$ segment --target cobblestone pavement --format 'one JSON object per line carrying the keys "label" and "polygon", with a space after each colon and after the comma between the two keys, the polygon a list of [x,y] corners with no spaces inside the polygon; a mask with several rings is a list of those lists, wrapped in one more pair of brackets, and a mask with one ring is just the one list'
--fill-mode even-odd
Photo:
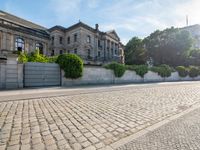
{"label": "cobblestone pavement", "polygon": [[125,145],[117,149],[118,150],[200,150],[200,109],[197,109],[193,111],[184,116],[161,127],[140,137]]}
{"label": "cobblestone pavement", "polygon": [[23,100],[9,101],[0,102],[0,150],[3,149],[11,150],[24,149],[57,149],[76,150],[85,149],[87,150],[104,149],[111,144],[138,131],[175,114],[179,113],[193,105],[200,102],[200,83],[187,84],[174,84],[149,86],[120,88],[122,89],[114,90],[110,89],[94,93],[87,93],[74,95],[47,97]]}

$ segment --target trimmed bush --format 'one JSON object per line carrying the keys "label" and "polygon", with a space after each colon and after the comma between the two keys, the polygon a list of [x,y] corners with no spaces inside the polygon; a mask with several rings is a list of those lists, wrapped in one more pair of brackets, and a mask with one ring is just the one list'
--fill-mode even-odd
{"label": "trimmed bush", "polygon": [[132,70],[136,72],[136,74],[142,77],[144,77],[144,76],[148,71],[148,66],[146,65],[133,65],[131,66],[127,66],[125,67],[129,70]]}
{"label": "trimmed bush", "polygon": [[125,65],[114,62],[109,64],[108,64],[104,66],[106,69],[110,69],[114,71],[115,78],[116,77],[122,77],[126,70],[126,69]]}
{"label": "trimmed bush", "polygon": [[171,76],[172,68],[169,66],[165,64],[162,65],[153,67],[150,69],[150,70],[154,72],[158,73],[158,75],[160,75],[162,77],[167,77]]}
{"label": "trimmed bush", "polygon": [[176,70],[177,70],[180,77],[186,77],[188,75],[188,71],[186,67],[182,66],[178,66],[177,68],[176,66]]}
{"label": "trimmed bush", "polygon": [[198,67],[192,66],[190,66],[189,69],[189,76],[193,78],[198,76],[200,72]]}
{"label": "trimmed bush", "polygon": [[63,54],[59,56],[58,57],[56,62],[60,65],[61,69],[63,69],[65,73],[65,77],[67,78],[76,79],[82,76],[83,72],[83,63],[82,59],[78,56],[74,54]]}

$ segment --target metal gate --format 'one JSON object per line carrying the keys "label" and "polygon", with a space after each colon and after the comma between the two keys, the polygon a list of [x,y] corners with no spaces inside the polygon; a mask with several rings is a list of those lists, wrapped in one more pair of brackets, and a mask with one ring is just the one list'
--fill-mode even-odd
{"label": "metal gate", "polygon": [[60,86],[61,82],[61,73],[60,68],[58,64],[50,63],[26,63],[24,67],[24,86],[27,87],[31,87],[48,86]]}

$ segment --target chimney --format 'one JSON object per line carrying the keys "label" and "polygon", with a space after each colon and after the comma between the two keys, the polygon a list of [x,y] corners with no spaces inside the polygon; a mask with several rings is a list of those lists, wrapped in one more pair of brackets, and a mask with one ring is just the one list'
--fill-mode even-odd
{"label": "chimney", "polygon": [[97,24],[95,24],[95,28],[98,32],[99,29],[99,25]]}

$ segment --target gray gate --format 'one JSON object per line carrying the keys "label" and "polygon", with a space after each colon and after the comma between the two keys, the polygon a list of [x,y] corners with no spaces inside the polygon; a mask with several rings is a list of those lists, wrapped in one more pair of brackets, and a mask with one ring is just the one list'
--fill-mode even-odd
{"label": "gray gate", "polygon": [[26,63],[24,67],[24,86],[27,87],[47,86],[60,86],[61,78],[60,68],[58,64],[50,63]]}

